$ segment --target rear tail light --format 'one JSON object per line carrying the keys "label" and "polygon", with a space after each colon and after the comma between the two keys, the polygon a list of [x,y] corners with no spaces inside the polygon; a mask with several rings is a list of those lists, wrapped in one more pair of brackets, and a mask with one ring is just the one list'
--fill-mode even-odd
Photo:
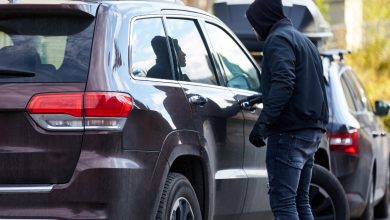
{"label": "rear tail light", "polygon": [[335,151],[342,151],[342,152],[355,155],[359,153],[358,131],[356,130],[350,130],[352,131],[330,134],[329,137],[330,150]]}
{"label": "rear tail light", "polygon": [[112,92],[77,92],[73,93],[56,93],[38,94],[32,97],[27,106],[27,111],[36,122],[42,127],[48,130],[105,130],[122,130],[128,116],[132,109],[132,100],[129,94]]}

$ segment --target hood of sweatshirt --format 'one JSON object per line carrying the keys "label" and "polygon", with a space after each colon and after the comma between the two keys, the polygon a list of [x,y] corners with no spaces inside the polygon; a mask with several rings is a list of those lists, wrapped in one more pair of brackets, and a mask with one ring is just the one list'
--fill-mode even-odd
{"label": "hood of sweatshirt", "polygon": [[274,24],[281,20],[286,18],[283,12],[283,6],[281,0],[255,0],[249,7],[246,13],[247,18],[250,23],[255,30],[260,36],[262,40],[265,40],[268,36],[271,29]]}

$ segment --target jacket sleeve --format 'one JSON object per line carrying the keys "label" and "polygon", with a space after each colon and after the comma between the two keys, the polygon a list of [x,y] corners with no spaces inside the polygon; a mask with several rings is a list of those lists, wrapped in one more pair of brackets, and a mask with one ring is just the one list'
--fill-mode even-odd
{"label": "jacket sleeve", "polygon": [[262,112],[259,118],[258,122],[268,124],[273,124],[281,114],[282,111],[289,101],[293,93],[295,81],[295,65],[296,57],[292,45],[284,38],[280,36],[274,36],[268,43],[264,50],[264,55],[267,59],[268,65],[270,69],[271,79],[271,83],[269,92],[266,99],[262,101],[264,101],[264,107]]}

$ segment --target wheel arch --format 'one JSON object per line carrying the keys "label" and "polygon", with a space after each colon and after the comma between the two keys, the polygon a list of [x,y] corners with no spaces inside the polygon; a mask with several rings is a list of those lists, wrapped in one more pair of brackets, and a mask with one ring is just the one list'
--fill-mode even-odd
{"label": "wheel arch", "polygon": [[328,155],[328,153],[325,149],[319,148],[315,155],[315,164],[317,164],[323,167],[329,171],[330,171],[330,159]]}
{"label": "wheel arch", "polygon": [[162,179],[162,183],[164,183],[169,173],[172,172],[179,173],[185,176],[189,181],[194,189],[195,192],[198,199],[202,214],[203,219],[208,219],[212,212],[211,201],[213,201],[213,180],[210,167],[209,157],[202,143],[202,139],[197,131],[184,130],[183,130],[170,133],[165,140],[160,154],[168,164],[167,168]]}

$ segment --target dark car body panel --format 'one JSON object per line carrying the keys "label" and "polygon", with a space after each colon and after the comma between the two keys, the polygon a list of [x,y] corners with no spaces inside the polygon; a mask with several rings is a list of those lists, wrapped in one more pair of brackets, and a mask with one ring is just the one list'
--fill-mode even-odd
{"label": "dark car body panel", "polygon": [[[55,135],[42,129],[36,125],[25,111],[26,106],[33,94],[46,92],[69,91],[84,91],[85,84],[52,84],[49,86],[46,84],[0,84],[0,122],[1,126],[0,151],[0,158],[1,162],[0,171],[0,180],[1,184],[39,184],[66,183],[71,177],[77,162],[82,142],[82,132],[76,132],[64,133],[60,136]],[[63,136],[68,137],[68,142],[62,142]]]}

